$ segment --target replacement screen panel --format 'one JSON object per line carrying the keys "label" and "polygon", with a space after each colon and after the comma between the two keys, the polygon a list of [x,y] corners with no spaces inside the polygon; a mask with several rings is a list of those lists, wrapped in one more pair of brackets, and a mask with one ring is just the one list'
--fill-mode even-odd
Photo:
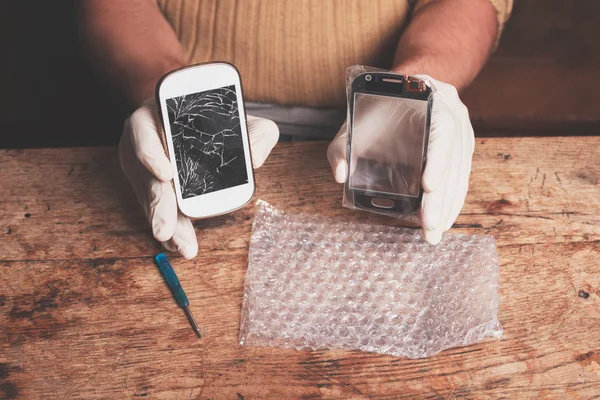
{"label": "replacement screen panel", "polygon": [[377,213],[403,219],[412,222],[419,222],[420,208],[423,195],[421,179],[426,163],[430,124],[430,119],[434,89],[426,79],[362,66],[354,66],[347,69],[348,127],[348,142],[347,153],[348,175],[345,183],[343,203],[345,207]]}
{"label": "replacement screen panel", "polygon": [[350,188],[379,193],[417,197],[419,193],[426,134],[427,101],[362,93],[355,93],[354,98],[353,127],[351,139],[352,152],[349,181]]}

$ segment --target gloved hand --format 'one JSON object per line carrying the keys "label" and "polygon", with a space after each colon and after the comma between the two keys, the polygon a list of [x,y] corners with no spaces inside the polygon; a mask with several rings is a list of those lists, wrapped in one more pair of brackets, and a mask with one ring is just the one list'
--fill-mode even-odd
{"label": "gloved hand", "polygon": [[[195,230],[190,220],[178,211],[175,194],[171,182],[173,178],[173,168],[167,156],[160,137],[161,133],[158,127],[157,105],[154,99],[149,99],[126,120],[118,149],[119,161],[122,169],[129,181],[151,225],[154,237],[169,251],[179,251],[187,260],[196,257],[198,246]],[[279,137],[279,129],[273,121],[255,117],[247,116],[248,127],[253,167],[258,168],[263,164]]]}
{"label": "gloved hand", "polygon": [[[429,80],[436,89],[433,95],[433,105],[431,115],[430,135],[427,154],[427,159],[421,182],[424,191],[420,210],[422,228],[425,239],[432,244],[439,243],[443,232],[451,228],[462,208],[466,197],[474,147],[474,134],[466,106],[462,103],[454,86],[436,80],[426,75],[417,75],[420,79]],[[347,136],[346,124],[344,124],[328,148],[327,154],[336,182],[343,183],[347,179],[348,169],[346,160]],[[382,156],[400,161],[407,156],[406,151],[401,151],[393,146],[386,146],[390,153],[385,155],[377,155],[380,160]],[[370,121],[378,121],[390,114],[380,116],[374,107],[370,112],[374,115],[366,118]],[[383,140],[378,134],[378,140]]]}

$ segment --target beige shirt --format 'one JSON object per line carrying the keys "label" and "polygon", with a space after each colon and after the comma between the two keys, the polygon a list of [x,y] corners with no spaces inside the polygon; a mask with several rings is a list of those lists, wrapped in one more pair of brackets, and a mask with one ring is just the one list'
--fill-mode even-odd
{"label": "beige shirt", "polygon": [[[200,0],[158,0],[160,8],[172,26],[184,48],[186,61],[191,64],[209,61],[226,61],[235,65],[241,73],[245,99],[255,102],[314,107],[343,107],[345,103],[344,71],[349,65],[362,64],[377,67],[390,68],[399,38],[411,14],[427,3],[434,0]],[[512,0],[490,0],[497,10],[500,32],[511,11]]]}

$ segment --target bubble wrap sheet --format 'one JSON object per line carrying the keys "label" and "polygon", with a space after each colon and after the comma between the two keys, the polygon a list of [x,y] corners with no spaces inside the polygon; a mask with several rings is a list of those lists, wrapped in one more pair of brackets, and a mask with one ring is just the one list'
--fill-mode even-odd
{"label": "bubble wrap sheet", "polygon": [[253,227],[245,286],[240,335],[240,343],[244,345],[307,349],[334,349],[360,350],[413,358],[427,357],[454,346],[465,346],[490,337],[500,338],[503,329],[497,319],[498,303],[498,262],[495,241],[492,237],[446,234],[439,245],[433,246],[423,241],[420,231],[394,227],[338,222],[318,216],[286,215],[263,202],[259,201]]}

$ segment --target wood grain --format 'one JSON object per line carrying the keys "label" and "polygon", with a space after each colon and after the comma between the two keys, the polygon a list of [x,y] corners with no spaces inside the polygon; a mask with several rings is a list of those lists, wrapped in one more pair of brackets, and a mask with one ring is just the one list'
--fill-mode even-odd
{"label": "wood grain", "polygon": [[[243,285],[254,205],[233,214],[196,223],[199,240],[199,257],[189,262],[172,254],[172,262],[186,291],[205,337],[198,341],[150,258],[159,251],[130,190],[121,176],[114,148],[8,151],[0,153],[0,321],[0,398],[196,398],[205,399],[308,398],[547,399],[593,399],[600,391],[600,137],[478,139],[467,203],[452,231],[496,236],[501,266],[501,321],[505,330],[503,339],[450,350],[421,361],[359,352],[333,351],[306,352],[238,346],[238,337]],[[397,222],[341,208],[341,187],[333,182],[322,143],[280,144],[257,174],[257,197],[291,213],[307,212],[385,224]]]}

